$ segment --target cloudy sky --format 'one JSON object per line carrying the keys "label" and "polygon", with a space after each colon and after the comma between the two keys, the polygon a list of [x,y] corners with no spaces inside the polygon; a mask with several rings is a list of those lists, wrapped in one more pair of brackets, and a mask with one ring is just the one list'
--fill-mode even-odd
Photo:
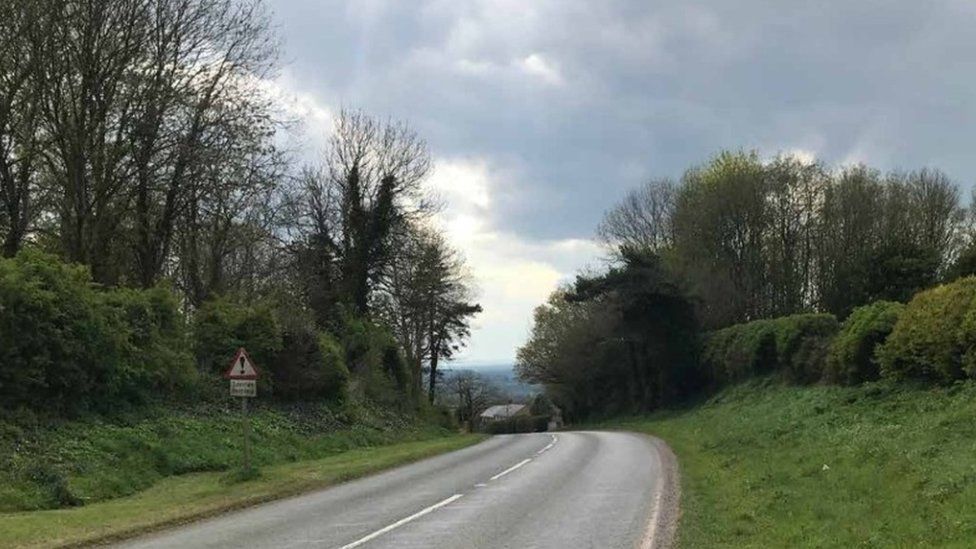
{"label": "cloudy sky", "polygon": [[939,167],[968,191],[976,174],[976,1],[857,1],[783,2],[748,0],[729,2],[573,0],[269,0],[284,43],[284,68],[276,86],[305,121],[303,144],[307,151],[321,150],[334,112],[345,106],[408,121],[429,143],[437,166],[431,182],[448,205],[440,220],[471,265],[485,309],[463,361],[474,364],[509,362],[530,328],[532,308],[581,266],[599,266],[601,253],[591,236],[603,212],[632,187],[652,176],[676,176],[722,149],[756,149],[768,156],[787,151],[813,156],[832,164],[862,162],[884,169]]}

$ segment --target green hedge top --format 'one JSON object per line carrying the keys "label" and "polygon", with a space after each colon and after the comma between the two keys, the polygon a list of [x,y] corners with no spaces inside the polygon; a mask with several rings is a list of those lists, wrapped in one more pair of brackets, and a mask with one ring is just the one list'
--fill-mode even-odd
{"label": "green hedge top", "polygon": [[713,332],[706,337],[702,356],[708,375],[714,385],[723,385],[753,376],[779,371],[795,382],[810,382],[818,380],[821,374],[823,356],[830,339],[839,327],[836,318],[829,314],[800,314],[780,318],[759,320],[729,327]]}
{"label": "green hedge top", "polygon": [[910,378],[931,380],[943,383],[966,377],[976,377],[976,277],[968,277],[915,294],[898,319],[888,339],[877,351],[882,375],[898,379]]}
{"label": "green hedge top", "polygon": [[876,353],[877,349],[888,337],[905,307],[902,303],[888,301],[877,302],[856,308],[843,323],[839,332],[831,344],[825,368],[825,381],[850,385],[878,379],[880,373]]}

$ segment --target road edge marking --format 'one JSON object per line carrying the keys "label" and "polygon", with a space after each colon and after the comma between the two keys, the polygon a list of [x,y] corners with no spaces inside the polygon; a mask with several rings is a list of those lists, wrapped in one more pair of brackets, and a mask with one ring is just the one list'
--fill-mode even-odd
{"label": "road edge marking", "polygon": [[368,542],[378,537],[410,522],[428,514],[457,500],[463,496],[463,494],[456,494],[441,501],[422,510],[372,533],[349,544],[343,546],[339,549],[352,549]]}

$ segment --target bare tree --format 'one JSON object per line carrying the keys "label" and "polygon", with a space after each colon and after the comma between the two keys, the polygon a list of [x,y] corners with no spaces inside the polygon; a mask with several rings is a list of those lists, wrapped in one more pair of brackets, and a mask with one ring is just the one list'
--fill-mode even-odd
{"label": "bare tree", "polygon": [[612,248],[617,249],[624,247],[657,251],[671,247],[674,242],[674,231],[673,220],[677,190],[675,182],[669,179],[655,179],[629,192],[621,202],[607,212],[596,232],[603,242]]}
{"label": "bare tree", "polygon": [[344,110],[339,114],[326,158],[326,171],[320,175],[306,178],[307,213],[312,231],[308,238],[318,241],[323,251],[332,255],[337,266],[340,289],[337,295],[349,303],[358,314],[368,314],[370,296],[390,258],[390,244],[394,232],[420,217],[430,209],[430,203],[423,194],[421,184],[430,168],[430,157],[425,143],[405,124],[398,122],[381,122],[360,111]]}
{"label": "bare tree", "polygon": [[440,234],[430,228],[414,227],[412,233],[397,239],[398,249],[385,272],[381,293],[376,299],[378,312],[394,330],[412,366],[416,392],[420,395],[423,370],[427,372],[427,392],[430,402],[435,400],[440,360],[450,360],[463,345],[470,334],[470,319],[482,310],[480,305],[472,303],[472,290],[460,254],[451,248]]}
{"label": "bare tree", "polygon": [[485,378],[472,371],[463,371],[450,378],[449,385],[449,390],[456,400],[458,421],[470,430],[474,429],[475,419],[494,402],[501,400],[502,396],[500,391]]}
{"label": "bare tree", "polygon": [[39,62],[48,54],[43,37],[47,34],[50,21],[43,16],[41,3],[30,0],[12,0],[0,21],[0,225],[3,231],[3,255],[11,257],[19,250],[31,227],[32,221],[38,213],[35,204],[38,192],[38,168],[42,136],[40,132],[40,99],[43,88],[43,76]]}

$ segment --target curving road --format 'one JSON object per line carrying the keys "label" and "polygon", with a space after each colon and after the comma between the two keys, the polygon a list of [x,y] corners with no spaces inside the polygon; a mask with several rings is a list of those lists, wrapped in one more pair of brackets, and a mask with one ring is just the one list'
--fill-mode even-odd
{"label": "curving road", "polygon": [[356,548],[632,548],[667,547],[673,534],[676,501],[673,457],[661,441],[637,434],[614,432],[564,432],[497,436],[475,446],[317,492],[264,505],[129,542],[123,547],[154,548],[242,547],[351,549]]}

